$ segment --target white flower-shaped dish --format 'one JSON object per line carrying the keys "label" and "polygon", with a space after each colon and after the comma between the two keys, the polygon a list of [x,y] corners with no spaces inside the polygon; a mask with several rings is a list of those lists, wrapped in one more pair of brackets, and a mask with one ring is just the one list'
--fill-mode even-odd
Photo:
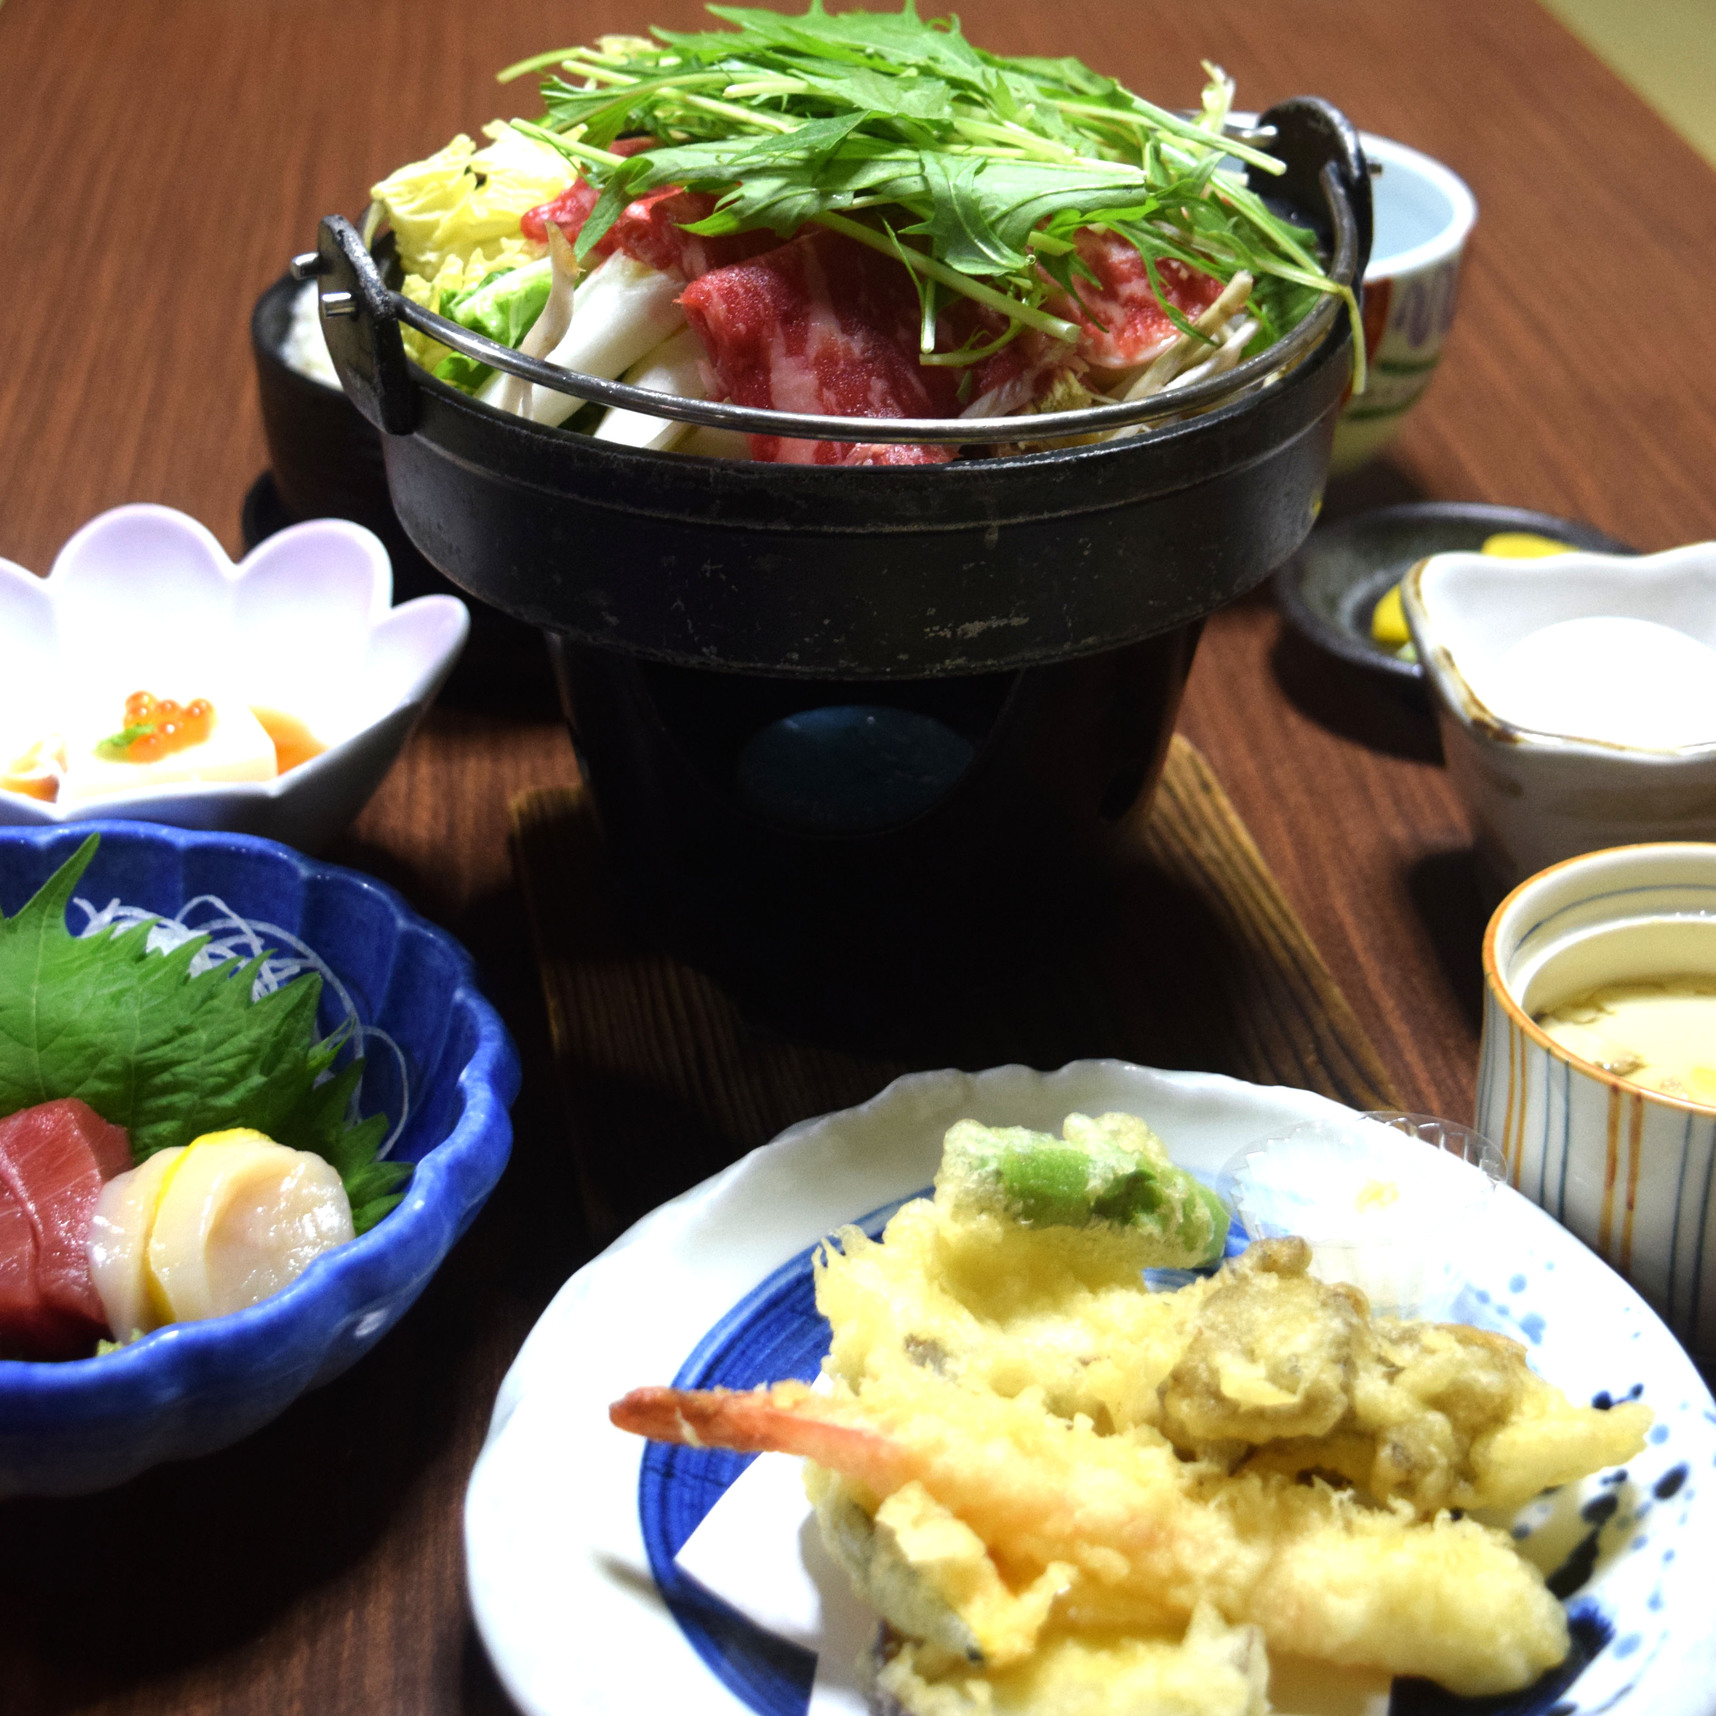
{"label": "white flower-shaped dish", "polygon": [[136,503],[105,512],[80,529],[61,550],[46,580],[0,559],[0,743],[11,735],[40,736],[77,698],[186,685],[193,695],[238,695],[249,705],[280,710],[303,721],[327,748],[311,760],[265,781],[180,783],[60,804],[0,789],[0,825],[40,825],[115,816],[192,828],[249,833],[314,851],[345,828],[372,795],[459,656],[470,625],[465,605],[450,596],[426,596],[392,608],[392,567],[382,542],[360,526],[332,518],[296,525],[266,540],[235,566],[206,527],[169,507]]}
{"label": "white flower-shaped dish", "polygon": [[1716,542],[1645,556],[1580,553],[1516,560],[1463,553],[1436,554],[1413,568],[1402,583],[1403,606],[1434,697],[1448,767],[1471,811],[1479,855],[1502,891],[1554,862],[1605,847],[1655,841],[1716,840],[1716,742],[1658,749],[1532,730],[1503,718],[1479,695],[1501,657],[1523,638],[1557,622],[1600,616],[1654,621],[1716,648]]}

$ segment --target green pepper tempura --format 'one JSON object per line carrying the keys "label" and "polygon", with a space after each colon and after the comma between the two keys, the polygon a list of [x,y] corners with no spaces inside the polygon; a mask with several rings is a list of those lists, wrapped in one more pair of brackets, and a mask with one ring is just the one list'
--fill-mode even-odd
{"label": "green pepper tempura", "polygon": [[1136,1116],[1112,1112],[1095,1118],[1069,1114],[1060,1139],[1020,1127],[992,1128],[966,1119],[948,1131],[937,1186],[937,1203],[958,1217],[993,1216],[1029,1229],[1099,1229],[1131,1267],[1198,1267],[1222,1257],[1229,1219],[1220,1198],[1171,1161],[1161,1140]]}

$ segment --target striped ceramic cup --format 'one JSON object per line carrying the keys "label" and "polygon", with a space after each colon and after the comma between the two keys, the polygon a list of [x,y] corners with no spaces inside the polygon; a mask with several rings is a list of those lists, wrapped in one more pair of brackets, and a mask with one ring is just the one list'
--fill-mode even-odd
{"label": "striped ceramic cup", "polygon": [[[1486,988],[1475,1127],[1501,1146],[1510,1183],[1566,1225],[1644,1294],[1696,1356],[1716,1357],[1716,1107],[1647,1090],[1560,1046],[1536,1020],[1548,1011],[1609,984],[1687,978],[1716,980],[1716,844],[1677,841],[1612,848],[1569,859],[1525,880],[1502,902],[1488,925],[1483,952]],[[1716,1034],[1713,1029],[1708,1064],[1716,1068]]]}
{"label": "striped ceramic cup", "polygon": [[1364,278],[1363,320],[1369,377],[1366,393],[1347,399],[1337,424],[1331,468],[1336,474],[1358,467],[1383,449],[1430,382],[1454,317],[1461,258],[1477,215],[1476,203],[1466,184],[1445,165],[1405,145],[1366,133],[1361,142],[1373,169],[1374,241]]}

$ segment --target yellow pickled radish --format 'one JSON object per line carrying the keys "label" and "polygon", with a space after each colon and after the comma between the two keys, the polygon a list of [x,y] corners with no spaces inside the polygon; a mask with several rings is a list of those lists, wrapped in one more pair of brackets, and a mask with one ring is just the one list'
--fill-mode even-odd
{"label": "yellow pickled radish", "polygon": [[[1484,539],[1480,552],[1485,555],[1506,558],[1529,558],[1546,557],[1574,551],[1570,545],[1531,532],[1497,532]],[[1370,633],[1373,641],[1391,650],[1397,650],[1412,641],[1404,612],[1400,585],[1396,584],[1376,602],[1371,614]]]}
{"label": "yellow pickled radish", "polygon": [[171,1321],[202,1320],[252,1305],[294,1280],[317,1254],[355,1237],[349,1201],[336,1169],[319,1156],[285,1147],[252,1130],[236,1129],[194,1139],[160,1201],[146,1250],[150,1294]]}
{"label": "yellow pickled radish", "polygon": [[1410,641],[1410,634],[1404,613],[1400,587],[1397,583],[1375,605],[1371,618],[1371,635],[1374,641],[1391,650]]}
{"label": "yellow pickled radish", "polygon": [[1529,558],[1546,557],[1575,551],[1570,545],[1531,532],[1498,532],[1486,538],[1480,550],[1485,555],[1508,558]]}
{"label": "yellow pickled radish", "polygon": [[159,1201],[185,1153],[183,1146],[158,1151],[137,1167],[114,1177],[102,1186],[95,1205],[86,1244],[91,1276],[114,1338],[123,1341],[155,1327],[163,1320],[150,1303],[147,1249]]}

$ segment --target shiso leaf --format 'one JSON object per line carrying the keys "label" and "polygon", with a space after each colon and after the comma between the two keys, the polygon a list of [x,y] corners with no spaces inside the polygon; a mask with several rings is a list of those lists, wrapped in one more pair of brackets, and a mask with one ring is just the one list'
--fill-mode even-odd
{"label": "shiso leaf", "polygon": [[253,1001],[256,962],[230,961],[192,978],[189,964],[208,938],[198,937],[166,952],[150,952],[144,932],[72,936],[65,917],[71,898],[100,841],[93,834],[14,916],[0,919],[0,1116],[55,1099],[79,1097],[110,1123],[127,1128],[134,1162],[212,1131],[249,1126],[290,1147],[314,1151],[334,1165],[347,1189],[357,1230],[362,1233],[395,1204],[410,1167],[374,1159],[386,1131],[385,1115],[351,1123],[349,1105],[363,1073],[361,1059],[332,1071],[345,1040],[316,1037],[321,978],[308,973]]}

